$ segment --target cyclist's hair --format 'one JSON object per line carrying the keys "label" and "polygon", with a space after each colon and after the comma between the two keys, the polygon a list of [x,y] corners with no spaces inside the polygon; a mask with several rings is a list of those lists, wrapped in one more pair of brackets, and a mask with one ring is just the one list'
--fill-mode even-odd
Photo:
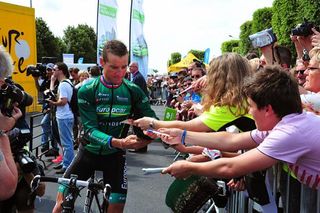
{"label": "cyclist's hair", "polygon": [[103,56],[103,61],[106,62],[108,61],[108,57],[107,57],[110,52],[112,54],[120,57],[127,55],[125,54],[128,54],[128,50],[124,43],[118,40],[110,40],[104,45],[103,49],[102,58]]}
{"label": "cyclist's hair", "polygon": [[258,109],[261,109],[266,106],[271,105],[276,115],[280,118],[292,113],[302,113],[302,106],[299,92],[298,85],[294,77],[290,73],[285,71],[279,66],[272,65],[274,66],[267,66],[258,72],[257,72],[250,78],[246,79],[246,82],[243,88],[246,95],[256,104]]}

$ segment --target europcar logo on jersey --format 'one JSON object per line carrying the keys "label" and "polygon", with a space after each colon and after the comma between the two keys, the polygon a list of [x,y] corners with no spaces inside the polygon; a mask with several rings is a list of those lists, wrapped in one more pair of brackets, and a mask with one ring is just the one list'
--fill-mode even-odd
{"label": "europcar logo on jersey", "polygon": [[[126,109],[124,108],[112,108],[111,113],[117,113],[122,114],[126,112]],[[96,112],[101,113],[108,113],[110,112],[110,108],[109,107],[107,108],[104,107],[100,108],[102,107],[97,107],[97,108]]]}

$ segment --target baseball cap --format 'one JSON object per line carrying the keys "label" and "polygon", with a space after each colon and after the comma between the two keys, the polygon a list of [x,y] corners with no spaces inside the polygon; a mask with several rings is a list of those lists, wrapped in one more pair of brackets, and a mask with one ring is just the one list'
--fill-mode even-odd
{"label": "baseball cap", "polygon": [[50,69],[53,70],[54,68],[54,64],[53,63],[49,63],[46,65],[46,69]]}

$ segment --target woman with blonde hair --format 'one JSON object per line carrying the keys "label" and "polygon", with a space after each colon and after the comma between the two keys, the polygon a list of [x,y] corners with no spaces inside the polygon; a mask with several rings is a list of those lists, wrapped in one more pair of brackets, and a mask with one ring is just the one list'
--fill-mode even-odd
{"label": "woman with blonde hair", "polygon": [[85,70],[82,70],[78,72],[79,79],[79,83],[75,85],[75,88],[78,89],[82,86],[83,82],[90,77],[89,72]]}
{"label": "woman with blonde hair", "polygon": [[248,60],[235,53],[226,53],[214,59],[210,62],[206,77],[207,79],[207,85],[204,89],[202,103],[204,107],[204,112],[198,117],[189,121],[161,121],[146,117],[134,121],[133,124],[143,129],[154,128],[152,129],[167,128],[177,128],[201,132],[216,131],[224,131],[229,126],[234,125],[242,131],[244,131],[255,128],[254,123],[250,116],[246,115],[248,111],[247,107],[246,98],[242,91],[242,87],[245,77],[250,76],[253,72],[248,62]]}

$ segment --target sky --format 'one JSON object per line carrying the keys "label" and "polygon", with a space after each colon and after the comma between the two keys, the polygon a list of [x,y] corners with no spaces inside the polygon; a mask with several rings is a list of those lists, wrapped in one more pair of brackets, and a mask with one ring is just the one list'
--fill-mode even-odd
{"label": "sky", "polygon": [[[217,56],[221,55],[221,45],[223,42],[239,36],[241,24],[252,19],[253,12],[260,8],[271,7],[273,0],[156,0],[144,0],[143,7],[145,15],[144,31],[145,37],[149,50],[149,69],[156,69],[162,73],[167,73],[167,62],[170,58],[171,53],[178,52],[184,57],[190,49],[203,50],[210,48],[210,59]],[[62,37],[65,29],[70,25],[75,27],[79,24],[87,24],[96,30],[97,6],[97,1],[93,0],[32,0],[32,6],[35,10],[36,17],[41,17],[46,23],[55,36]],[[129,39],[129,26],[130,0],[118,0],[117,29],[117,33],[118,39],[128,45]],[[31,0],[1,0],[5,2],[30,7]]]}

